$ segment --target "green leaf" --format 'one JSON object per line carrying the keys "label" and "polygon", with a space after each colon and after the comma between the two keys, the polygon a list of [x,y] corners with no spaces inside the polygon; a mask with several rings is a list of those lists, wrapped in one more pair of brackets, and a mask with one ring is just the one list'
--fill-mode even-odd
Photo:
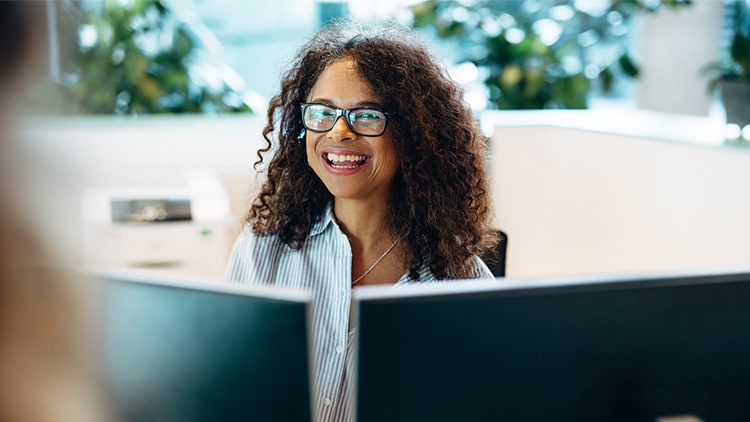
{"label": "green leaf", "polygon": [[631,77],[637,77],[640,73],[639,67],[627,53],[624,53],[618,57],[618,64],[625,74]]}

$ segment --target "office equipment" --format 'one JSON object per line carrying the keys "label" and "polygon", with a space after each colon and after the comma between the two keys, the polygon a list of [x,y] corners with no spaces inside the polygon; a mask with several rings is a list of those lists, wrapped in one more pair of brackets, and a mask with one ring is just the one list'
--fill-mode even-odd
{"label": "office equipment", "polygon": [[353,295],[359,335],[355,407],[358,421],[499,421],[649,421],[688,414],[706,421],[738,421],[750,418],[747,401],[750,396],[750,270],[741,270],[684,274],[641,275],[475,283],[463,282],[399,288],[361,287]]}
{"label": "office equipment", "polygon": [[311,411],[308,352],[307,315],[311,297],[307,292],[259,286],[247,288],[169,279],[146,278],[131,274],[99,275],[97,313],[98,352],[102,370],[117,418],[122,421],[213,421],[310,420]]}
{"label": "office equipment", "polygon": [[85,190],[83,198],[83,263],[86,268],[98,271],[139,270],[144,273],[218,280],[222,277],[234,237],[235,221],[230,212],[228,196],[218,176],[210,171],[193,170],[185,173],[185,182],[174,186],[167,185],[95,187]]}

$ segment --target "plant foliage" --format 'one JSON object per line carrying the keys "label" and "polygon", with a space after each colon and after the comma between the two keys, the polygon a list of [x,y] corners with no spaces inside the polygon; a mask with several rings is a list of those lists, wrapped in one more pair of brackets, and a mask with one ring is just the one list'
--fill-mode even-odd
{"label": "plant foliage", "polygon": [[64,114],[107,114],[249,112],[250,108],[243,100],[241,91],[228,85],[218,70],[201,62],[198,53],[200,49],[199,41],[187,25],[177,19],[161,0],[139,0],[125,1],[105,0],[99,9],[81,10],[78,17],[70,14],[61,18],[73,19],[72,27],[75,49],[70,60],[63,65],[62,76],[56,88],[62,103],[57,106]]}
{"label": "plant foliage", "polygon": [[418,28],[433,28],[440,38],[456,40],[463,54],[460,61],[469,61],[484,71],[491,107],[502,109],[587,108],[588,95],[595,81],[602,92],[610,92],[618,76],[638,77],[639,68],[627,50],[627,37],[630,20],[637,12],[653,12],[662,8],[676,8],[691,4],[691,0],[476,0],[428,0],[412,6],[413,25]]}
{"label": "plant foliage", "polygon": [[710,78],[709,83],[709,90],[713,90],[719,81],[723,80],[730,81],[735,81],[750,82],[750,7],[749,0],[735,0],[729,5],[733,8],[732,21],[730,25],[731,35],[731,39],[728,50],[723,51],[719,60],[706,66],[704,73]]}

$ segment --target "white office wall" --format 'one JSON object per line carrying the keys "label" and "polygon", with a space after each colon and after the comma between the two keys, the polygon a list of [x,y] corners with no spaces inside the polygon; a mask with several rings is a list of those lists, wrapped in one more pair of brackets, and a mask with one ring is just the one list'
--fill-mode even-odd
{"label": "white office wall", "polygon": [[[508,233],[507,276],[527,276],[665,271],[745,265],[750,264],[750,150],[723,146],[698,145],[630,134],[608,133],[570,125],[545,125],[545,118],[540,114],[535,125],[498,125],[492,137],[491,180],[497,225]],[[673,121],[665,116],[662,121],[667,129],[680,121],[691,122],[687,117]],[[638,122],[625,113],[619,116],[622,127],[630,121],[637,127]],[[699,121],[709,128],[721,128],[712,121]],[[585,112],[592,121],[602,117]],[[501,114],[495,117],[499,123],[507,119]]]}
{"label": "white office wall", "polygon": [[[710,146],[720,140],[721,122],[698,117],[628,112],[602,113],[590,111],[489,112],[485,123],[492,126],[491,185],[497,225],[509,233],[507,275],[521,276],[648,271],[699,268],[750,263],[750,188],[750,149]],[[182,186],[191,169],[209,169],[219,176],[230,200],[230,208],[237,224],[228,242],[233,240],[258,182],[252,167],[261,140],[263,117],[257,116],[200,116],[119,118],[107,117],[75,118],[26,121],[22,131],[26,147],[37,157],[38,177],[45,177],[44,162],[65,167],[79,183],[60,185],[64,192],[56,192],[55,207],[39,211],[47,218],[46,228],[68,246],[68,251],[81,259],[83,227],[83,191],[90,188],[150,188]]]}

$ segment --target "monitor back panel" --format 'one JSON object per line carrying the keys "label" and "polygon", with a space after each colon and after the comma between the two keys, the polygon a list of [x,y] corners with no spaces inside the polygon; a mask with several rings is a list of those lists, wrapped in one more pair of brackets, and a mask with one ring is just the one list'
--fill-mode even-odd
{"label": "monitor back panel", "polygon": [[124,421],[310,420],[310,396],[306,325],[307,301],[298,298],[264,294],[221,291],[206,288],[180,286],[126,278],[111,277],[101,279],[98,326],[100,359],[115,414]]}
{"label": "monitor back panel", "polygon": [[727,274],[712,276],[679,277],[539,288],[525,288],[442,295],[358,300],[359,344],[356,404],[358,421],[496,421],[653,421],[665,416],[694,415],[705,421],[750,420],[750,274]]}

